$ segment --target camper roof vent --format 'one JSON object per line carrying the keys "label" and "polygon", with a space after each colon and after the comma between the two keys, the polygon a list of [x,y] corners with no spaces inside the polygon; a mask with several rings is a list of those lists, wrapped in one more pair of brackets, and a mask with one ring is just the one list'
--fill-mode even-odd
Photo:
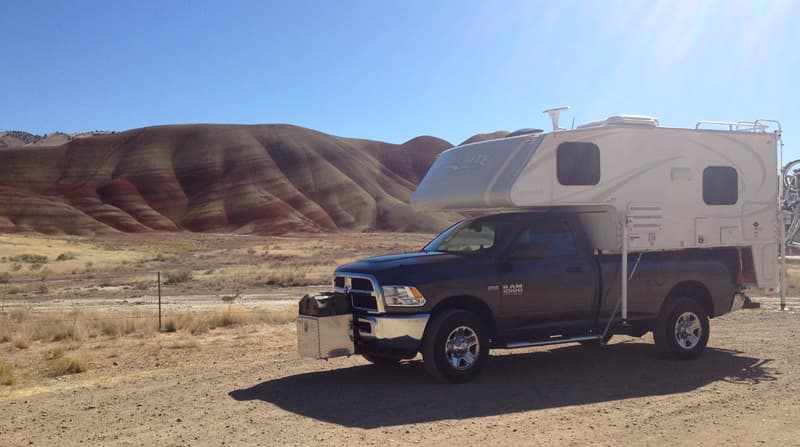
{"label": "camper roof vent", "polygon": [[627,126],[650,127],[657,127],[659,123],[658,119],[653,117],[637,115],[615,115],[602,120],[589,122],[578,126],[578,128],[607,127],[605,126]]}
{"label": "camper roof vent", "polygon": [[505,136],[505,138],[509,138],[528,134],[536,134],[541,133],[544,131],[542,129],[532,128],[523,128],[510,133],[509,134]]}

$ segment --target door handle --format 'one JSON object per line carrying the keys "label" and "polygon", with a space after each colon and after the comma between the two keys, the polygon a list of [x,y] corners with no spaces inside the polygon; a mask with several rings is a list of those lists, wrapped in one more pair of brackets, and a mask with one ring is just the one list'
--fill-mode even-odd
{"label": "door handle", "polygon": [[583,268],[579,266],[569,266],[571,267],[566,267],[565,271],[568,273],[579,273],[583,272]]}

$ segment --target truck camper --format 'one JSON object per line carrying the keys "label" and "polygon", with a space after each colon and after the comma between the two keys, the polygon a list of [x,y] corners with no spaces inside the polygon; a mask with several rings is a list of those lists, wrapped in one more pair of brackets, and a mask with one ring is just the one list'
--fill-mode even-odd
{"label": "truck camper", "polygon": [[[676,358],[696,358],[706,346],[710,329],[709,319],[741,307],[747,286],[782,292],[785,230],[781,207],[783,188],[794,176],[779,177],[781,152],[780,124],[769,120],[736,123],[702,122],[692,129],[662,127],[655,117],[619,115],[566,130],[557,125],[561,108],[547,111],[553,120],[553,132],[527,128],[502,138],[454,147],[440,154],[413,195],[412,202],[423,209],[458,211],[473,216],[449,228],[418,252],[367,259],[339,267],[334,274],[333,292],[323,297],[304,297],[297,326],[300,354],[320,358],[358,353],[374,363],[394,363],[422,352],[426,370],[438,380],[456,382],[473,379],[485,363],[489,350],[577,342],[584,344],[605,343],[616,333],[639,336],[652,331],[659,351]],[[333,314],[302,309],[334,309],[346,309]]]}

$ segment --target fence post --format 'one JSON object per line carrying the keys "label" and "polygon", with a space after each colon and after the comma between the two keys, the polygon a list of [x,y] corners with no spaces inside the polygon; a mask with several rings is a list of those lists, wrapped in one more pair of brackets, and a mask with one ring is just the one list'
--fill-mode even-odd
{"label": "fence post", "polygon": [[161,299],[161,287],[160,276],[160,272],[161,271],[157,272],[158,296],[158,324],[159,332],[163,331],[162,330],[162,320]]}

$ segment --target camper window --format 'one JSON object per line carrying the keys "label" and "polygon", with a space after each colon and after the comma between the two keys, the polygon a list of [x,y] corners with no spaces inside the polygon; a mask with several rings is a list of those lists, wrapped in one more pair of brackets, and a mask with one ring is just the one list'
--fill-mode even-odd
{"label": "camper window", "polygon": [[584,142],[564,142],[559,145],[557,149],[557,177],[560,184],[565,185],[595,185],[599,183],[600,179],[600,156],[598,146],[592,143]]}
{"label": "camper window", "polygon": [[708,205],[732,205],[737,203],[738,199],[738,176],[735,168],[726,166],[710,166],[705,169],[703,173],[703,200]]}

